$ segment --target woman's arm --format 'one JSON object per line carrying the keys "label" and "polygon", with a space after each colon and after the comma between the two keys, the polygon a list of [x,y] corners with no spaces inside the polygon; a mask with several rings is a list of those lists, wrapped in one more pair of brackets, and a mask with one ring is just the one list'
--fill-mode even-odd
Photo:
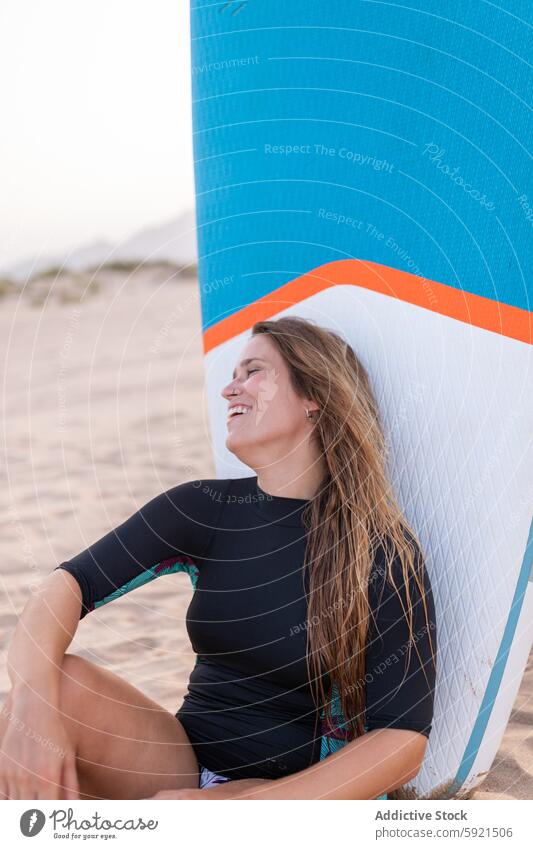
{"label": "woman's arm", "polygon": [[[166,558],[179,561],[175,566],[186,568],[189,561],[188,553],[197,554],[206,543],[212,519],[212,502],[199,487],[200,481],[191,481],[176,486],[152,499],[124,522],[88,547],[55,568],[42,583],[40,588],[28,601],[22,613],[10,644],[7,661],[13,692],[43,691],[57,704],[59,677],[63,657],[73,637],[79,622],[95,606],[116,598],[126,591],[172,569],[164,563]],[[207,481],[214,486],[217,481]]]}
{"label": "woman's arm", "polygon": [[243,792],[242,799],[278,799],[293,800],[300,799],[353,800],[374,799],[401,786],[416,776],[422,763],[428,740],[423,734],[409,730],[379,728],[364,734],[321,761],[293,775],[267,782],[263,787],[257,787],[250,793]]}
{"label": "woman's arm", "polygon": [[[7,657],[7,668],[12,687],[2,708],[0,743],[0,795],[13,799],[35,798],[57,799],[60,785],[71,789],[64,798],[78,798],[74,751],[61,721],[59,700],[61,671],[64,655],[76,631],[80,617],[81,591],[75,579],[63,570],[48,575],[39,588],[26,603],[10,641]],[[47,741],[46,747],[37,741]]]}
{"label": "woman's arm", "polygon": [[[432,724],[436,674],[432,651],[436,651],[436,627],[434,599],[428,573],[418,549],[418,564],[424,587],[423,599],[412,576],[409,587],[409,597],[413,612],[412,630],[409,626],[403,611],[408,607],[407,589],[404,584],[399,559],[393,565],[394,581],[400,592],[400,599],[389,581],[377,581],[368,588],[373,615],[368,634],[365,660],[366,724],[369,730],[323,760],[300,772],[277,780],[254,791],[248,798],[299,799],[373,799],[402,786],[416,776],[422,764]],[[382,568],[377,574],[384,574],[384,561],[377,561]],[[422,599],[426,602],[428,617],[427,621]]]}
{"label": "woman's arm", "polygon": [[81,590],[81,619],[93,610],[164,574],[178,571],[197,572],[196,560],[201,558],[216,524],[216,509],[211,498],[204,491],[203,484],[216,493],[222,491],[225,481],[210,480],[185,482],[157,495],[119,525],[83,550],[57,566],[55,571],[67,571],[78,583]]}
{"label": "woman's arm", "polygon": [[230,781],[204,790],[190,789],[175,791],[165,791],[153,797],[162,799],[205,800],[241,799],[246,800],[353,800],[374,799],[401,786],[413,778],[419,771],[428,741],[425,735],[410,730],[380,728],[366,733],[316,764],[290,776],[274,780],[256,780]]}
{"label": "woman's arm", "polygon": [[7,657],[7,668],[13,695],[42,694],[57,706],[61,665],[66,651],[72,640],[79,623],[81,606],[81,592],[78,582],[64,570],[57,570],[47,576],[38,589],[28,600],[19,619],[9,645]]}

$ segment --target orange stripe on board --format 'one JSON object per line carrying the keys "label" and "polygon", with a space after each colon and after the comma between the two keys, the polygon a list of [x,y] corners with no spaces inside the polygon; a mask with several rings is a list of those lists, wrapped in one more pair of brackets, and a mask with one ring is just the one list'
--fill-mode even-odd
{"label": "orange stripe on board", "polygon": [[207,329],[203,335],[204,352],[208,353],[212,349],[250,328],[257,321],[269,319],[274,315],[324,290],[337,285],[356,285],[407,302],[431,311],[501,335],[531,344],[532,340],[531,314],[527,311],[399,270],[375,263],[361,260],[341,260],[325,264],[287,283]]}

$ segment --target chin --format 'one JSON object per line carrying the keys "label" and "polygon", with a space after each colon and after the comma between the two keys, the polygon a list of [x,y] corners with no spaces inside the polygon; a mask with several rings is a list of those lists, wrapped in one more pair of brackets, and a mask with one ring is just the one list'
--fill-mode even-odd
{"label": "chin", "polygon": [[229,433],[226,438],[225,443],[227,450],[231,452],[238,460],[247,465],[249,465],[247,460],[253,452],[253,450],[256,446],[256,443],[251,443],[244,439],[239,439],[236,434]]}
{"label": "chin", "polygon": [[229,433],[226,437],[225,444],[226,448],[237,456],[239,449],[239,440],[235,438],[235,434]]}

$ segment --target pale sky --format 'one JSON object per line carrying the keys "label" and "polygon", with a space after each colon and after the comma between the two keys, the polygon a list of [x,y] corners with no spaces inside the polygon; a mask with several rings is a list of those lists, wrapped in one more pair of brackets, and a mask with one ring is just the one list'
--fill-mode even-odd
{"label": "pale sky", "polygon": [[0,96],[2,129],[0,139],[0,269],[19,260],[72,248],[101,237],[115,242],[139,228],[163,222],[194,205],[190,80],[189,0],[0,0]]}

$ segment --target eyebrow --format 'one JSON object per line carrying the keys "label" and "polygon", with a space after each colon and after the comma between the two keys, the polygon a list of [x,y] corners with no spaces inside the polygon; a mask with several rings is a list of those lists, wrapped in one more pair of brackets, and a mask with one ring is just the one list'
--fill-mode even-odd
{"label": "eyebrow", "polygon": [[[243,367],[252,362],[255,361],[267,362],[267,361],[259,357],[251,357],[253,358],[248,358],[241,361],[240,366]],[[235,379],[236,373],[236,372],[235,368],[232,375],[232,379]]]}

